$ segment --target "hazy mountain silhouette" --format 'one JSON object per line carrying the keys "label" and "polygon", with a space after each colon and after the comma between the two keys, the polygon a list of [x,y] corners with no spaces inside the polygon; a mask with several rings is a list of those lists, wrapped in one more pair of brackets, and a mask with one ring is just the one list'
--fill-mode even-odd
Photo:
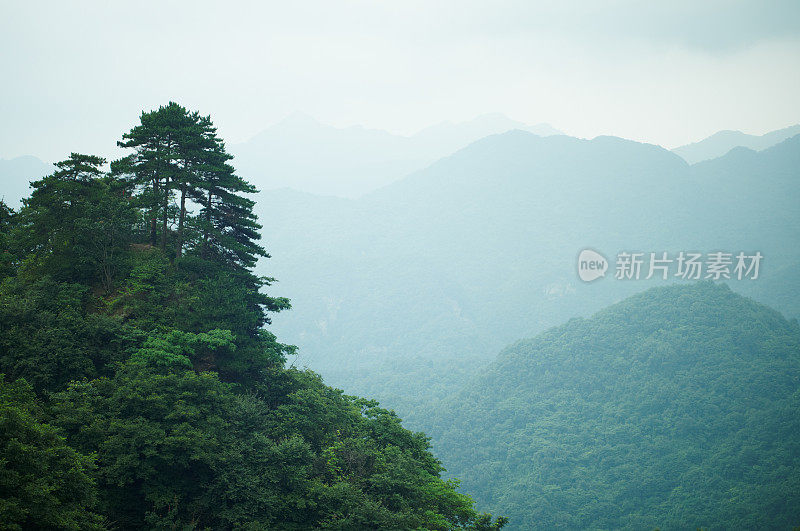
{"label": "hazy mountain silhouette", "polygon": [[530,125],[511,119],[500,113],[488,113],[479,116],[470,121],[455,123],[449,121],[434,125],[421,130],[412,137],[417,143],[431,145],[431,151],[443,149],[448,152],[439,156],[443,156],[459,149],[474,141],[489,135],[501,133],[512,130],[524,130],[540,136],[559,135],[563,133],[546,123]]}
{"label": "hazy mountain silhouette", "polygon": [[425,422],[436,452],[448,470],[463,481],[462,488],[489,510],[510,516],[512,529],[673,529],[788,528],[794,525],[800,500],[800,455],[795,435],[800,428],[798,382],[800,378],[800,327],[775,311],[743,297],[718,284],[700,283],[654,289],[634,296],[587,319],[574,319],[535,337],[512,344],[464,390],[429,408]]}
{"label": "hazy mountain silhouette", "polygon": [[27,197],[30,193],[29,182],[34,181],[54,171],[54,166],[48,164],[33,156],[22,156],[11,159],[0,159],[0,198],[13,208],[17,208],[22,198]]}
{"label": "hazy mountain silhouette", "polygon": [[540,135],[560,134],[557,130],[546,124],[528,126],[499,114],[482,115],[471,121],[460,123],[443,123],[425,129],[409,137],[390,134],[385,131],[357,126],[342,128],[325,125],[302,113],[295,113],[244,143],[232,146],[231,150],[236,156],[237,169],[258,187],[265,190],[287,187],[318,194],[355,197],[389,183],[423,167],[485,136],[514,129],[525,129]]}
{"label": "hazy mountain silhouette", "polygon": [[704,140],[678,147],[672,150],[691,164],[720,157],[732,149],[738,147],[744,147],[758,151],[768,148],[800,133],[800,124],[770,132],[760,136],[746,134],[740,131],[727,130],[718,132]]}
{"label": "hazy mountain silhouette", "polygon": [[579,315],[586,315],[645,288],[649,283],[607,278],[587,285],[576,278],[576,254],[586,246],[602,251],[613,264],[617,252],[760,251],[766,258],[758,281],[735,282],[731,285],[792,316],[800,315],[800,283],[793,265],[800,262],[796,236],[800,231],[799,136],[761,152],[737,149],[716,161],[690,166],[677,155],[659,147],[611,137],[584,140],[563,136],[542,137],[519,130],[486,137],[414,174],[356,200],[319,197],[287,190],[262,193],[257,205],[270,221],[264,229],[264,241],[273,256],[262,269],[280,280],[272,291],[292,297],[293,310],[276,316],[273,327],[286,340],[301,347],[299,364],[308,364],[344,390],[376,396],[414,421],[415,404],[424,403],[432,393],[449,393],[471,369],[490,359],[503,345]]}

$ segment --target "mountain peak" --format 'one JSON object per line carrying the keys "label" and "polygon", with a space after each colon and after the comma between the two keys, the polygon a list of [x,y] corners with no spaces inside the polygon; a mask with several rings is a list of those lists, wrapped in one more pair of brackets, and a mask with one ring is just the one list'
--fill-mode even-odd
{"label": "mountain peak", "polygon": [[301,111],[294,111],[286,116],[275,124],[275,126],[289,127],[319,127],[324,125],[312,116]]}
{"label": "mountain peak", "polygon": [[542,122],[532,125],[510,118],[501,112],[490,112],[481,114],[469,120],[459,122],[445,121],[432,125],[421,130],[412,137],[420,139],[428,138],[451,131],[460,131],[464,136],[476,140],[482,136],[501,133],[515,129],[524,130],[541,136],[558,135],[563,133],[549,124]]}

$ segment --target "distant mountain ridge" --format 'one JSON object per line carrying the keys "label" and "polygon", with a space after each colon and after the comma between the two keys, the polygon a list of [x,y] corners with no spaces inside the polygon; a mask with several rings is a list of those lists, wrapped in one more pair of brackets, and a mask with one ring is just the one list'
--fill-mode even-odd
{"label": "distant mountain ridge", "polygon": [[768,148],[800,133],[800,124],[798,124],[761,135],[752,135],[737,131],[728,130],[720,131],[698,142],[678,147],[672,150],[691,164],[720,157],[736,147],[743,147],[758,151]]}
{"label": "distant mountain ridge", "polygon": [[350,393],[374,395],[414,424],[417,407],[435,394],[448,394],[471,372],[485,364],[503,345],[579,315],[586,315],[648,286],[652,281],[626,282],[613,279],[613,267],[607,278],[591,284],[580,282],[574,269],[578,251],[590,246],[613,260],[618,251],[760,251],[767,259],[759,281],[735,283],[733,287],[794,317],[800,315],[799,250],[794,242],[800,230],[800,163],[800,138],[790,139],[761,152],[739,149],[721,158],[691,166],[674,153],[657,146],[611,137],[584,140],[561,135],[544,137],[516,130],[482,138],[425,168],[357,200],[314,196],[285,190],[263,192],[257,205],[270,220],[262,234],[272,257],[262,272],[280,279],[272,291],[292,297],[293,311],[276,316],[272,328],[300,348],[299,365],[307,364]]}
{"label": "distant mountain ridge", "polygon": [[29,182],[37,180],[55,170],[54,165],[48,164],[33,156],[21,156],[10,159],[0,159],[0,198],[13,208],[17,208],[22,198],[27,197],[30,193]]}
{"label": "distant mountain ridge", "polygon": [[496,113],[482,115],[468,122],[456,123],[446,122],[426,128],[411,136],[400,136],[385,131],[357,126],[339,128],[323,124],[311,117],[301,113],[294,113],[246,142],[231,146],[235,159],[237,170],[260,189],[267,190],[289,187],[305,192],[346,197],[357,197],[416,171],[482,137],[514,129],[523,129],[543,136],[561,133],[546,123],[530,126]]}

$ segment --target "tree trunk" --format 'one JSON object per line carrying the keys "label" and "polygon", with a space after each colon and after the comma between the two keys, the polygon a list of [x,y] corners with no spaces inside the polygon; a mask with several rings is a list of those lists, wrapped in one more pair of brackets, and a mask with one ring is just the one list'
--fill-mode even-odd
{"label": "tree trunk", "polygon": [[162,251],[166,251],[166,245],[168,225],[168,213],[169,191],[169,177],[165,175],[164,188],[163,213],[162,224],[162,234],[161,247]]}
{"label": "tree trunk", "polygon": [[158,181],[154,176],[152,190],[153,188],[153,201],[151,204],[150,234],[150,242],[153,247],[155,247],[157,242],[157,206],[156,199],[158,191]]}
{"label": "tree trunk", "polygon": [[166,169],[164,179],[163,213],[162,222],[162,235],[161,248],[163,252],[166,252],[166,246],[168,226],[168,206],[170,193],[169,180],[169,166],[172,159],[172,147],[173,149],[172,139],[168,133],[164,147],[164,159],[166,159]]}
{"label": "tree trunk", "polygon": [[207,202],[206,207],[206,223],[204,228],[203,245],[202,257],[207,259],[208,253],[208,245],[210,226],[211,217],[212,199],[212,192],[213,191],[209,190]]}
{"label": "tree trunk", "polygon": [[176,259],[180,259],[182,254],[183,239],[184,223],[186,211],[185,206],[185,202],[187,190],[186,191],[187,186],[185,182],[181,186],[181,191],[180,210],[177,235],[176,252]]}

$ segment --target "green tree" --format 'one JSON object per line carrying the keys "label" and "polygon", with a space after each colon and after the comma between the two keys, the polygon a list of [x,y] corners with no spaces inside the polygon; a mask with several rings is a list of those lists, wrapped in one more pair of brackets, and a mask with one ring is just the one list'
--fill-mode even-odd
{"label": "green tree", "polygon": [[140,343],[141,332],[123,324],[119,318],[94,311],[95,302],[88,287],[77,283],[56,282],[52,277],[43,277],[30,283],[18,278],[9,278],[0,283],[0,371],[13,379],[24,378],[34,386],[37,391],[59,391],[71,380],[113,373],[113,363],[126,359],[130,350]]}
{"label": "green tree", "polygon": [[186,112],[183,126],[180,132],[178,151],[180,170],[175,179],[176,187],[180,193],[178,220],[176,236],[176,258],[181,258],[185,241],[185,229],[187,213],[187,200],[194,196],[202,194],[204,171],[214,159],[220,142],[216,135],[216,131],[211,120],[210,116],[202,116],[196,111],[191,113]]}
{"label": "green tree", "polygon": [[12,239],[11,241],[10,233],[14,225],[15,219],[15,212],[4,202],[0,199],[0,280],[13,274],[15,266],[15,255],[11,247]]}
{"label": "green tree", "polygon": [[57,172],[31,184],[34,189],[17,216],[13,244],[23,256],[24,264],[34,276],[46,273],[60,280],[99,283],[108,291],[112,289],[115,279],[125,266],[131,240],[131,226],[136,215],[128,199],[125,184],[114,178],[103,176],[101,168],[106,159],[94,156],[72,153],[69,158],[56,164]]}
{"label": "green tree", "polygon": [[93,460],[76,452],[58,434],[55,428],[41,421],[42,412],[37,406],[32,388],[23,379],[8,384],[0,374],[0,529],[102,529],[103,520],[95,511],[96,488],[92,478]]}
{"label": "green tree", "polygon": [[318,376],[297,371],[277,370],[243,393],[236,385],[222,382],[215,373],[192,371],[193,359],[201,350],[207,353],[230,348],[229,337],[219,332],[198,336],[174,332],[150,341],[111,377],[75,383],[54,398],[57,422],[77,449],[97,455],[100,507],[111,523],[124,528],[196,528],[343,529],[370,528],[447,530],[459,528],[492,529],[502,527],[504,521],[475,513],[471,498],[456,491],[456,483],[439,478],[441,467],[430,453],[426,437],[403,430],[397,417],[371,402],[351,398],[323,385]]}
{"label": "green tree", "polygon": [[139,124],[123,135],[123,139],[118,142],[118,146],[133,149],[133,154],[112,163],[112,171],[119,175],[128,175],[131,184],[140,189],[139,203],[148,211],[150,242],[154,247],[157,243],[157,228],[160,215],[161,221],[161,248],[166,251],[170,201],[174,194],[175,182],[183,180],[181,176],[187,169],[179,167],[180,145],[187,142],[187,128],[191,125],[187,110],[173,101],[154,111],[142,112]]}
{"label": "green tree", "polygon": [[241,194],[254,194],[257,189],[235,174],[234,169],[228,162],[232,157],[225,152],[224,145],[219,140],[216,150],[203,167],[202,195],[196,195],[195,199],[203,206],[200,214],[203,237],[201,252],[201,257],[217,260],[243,268],[252,268],[259,257],[270,257],[257,242],[260,238],[261,227],[253,210],[254,202]]}
{"label": "green tree", "polygon": [[202,241],[194,244],[201,257],[250,269],[259,257],[267,257],[267,252],[256,243],[260,238],[260,226],[253,211],[254,202],[243,195],[255,193],[255,188],[237,175],[229,162],[233,157],[226,152],[224,143],[218,136],[210,117],[191,112],[173,102],[156,110],[141,115],[139,124],[126,133],[117,145],[135,150],[133,154],[111,164],[114,174],[127,175],[129,180],[138,190],[138,200],[149,212],[151,246],[156,244],[156,219],[161,215],[161,249],[166,251],[169,230],[170,204],[174,194],[178,193],[177,225],[174,256],[180,259],[186,245],[186,228],[188,212],[187,199],[197,203],[201,208],[198,223]]}

